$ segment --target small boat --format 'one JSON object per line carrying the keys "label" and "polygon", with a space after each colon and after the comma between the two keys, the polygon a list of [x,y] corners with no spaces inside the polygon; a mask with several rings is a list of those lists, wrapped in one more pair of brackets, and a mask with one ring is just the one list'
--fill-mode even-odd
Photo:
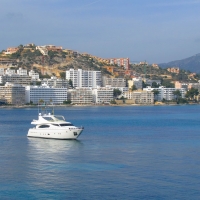
{"label": "small boat", "polygon": [[52,109],[53,111],[51,112],[50,113],[46,106],[39,110],[39,107],[38,110],[38,120],[34,120],[30,123],[36,126],[34,127],[29,129],[27,136],[29,137],[33,137],[53,139],[77,139],[80,135],[82,132],[84,128],[82,127],[77,127],[75,126],[71,123],[66,121],[64,117],[60,115],[54,115],[54,108]]}

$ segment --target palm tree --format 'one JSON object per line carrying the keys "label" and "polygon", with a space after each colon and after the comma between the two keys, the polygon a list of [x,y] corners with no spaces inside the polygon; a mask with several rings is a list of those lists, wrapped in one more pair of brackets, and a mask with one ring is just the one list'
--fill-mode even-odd
{"label": "palm tree", "polygon": [[175,90],[174,92],[173,90],[173,93],[176,98],[176,102],[178,103],[178,101],[181,96],[181,92],[179,90]]}
{"label": "palm tree", "polygon": [[158,97],[159,91],[154,89],[152,92],[154,93],[154,99],[157,99]]}
{"label": "palm tree", "polygon": [[44,102],[43,98],[42,100],[41,98],[39,101],[39,104],[43,104]]}

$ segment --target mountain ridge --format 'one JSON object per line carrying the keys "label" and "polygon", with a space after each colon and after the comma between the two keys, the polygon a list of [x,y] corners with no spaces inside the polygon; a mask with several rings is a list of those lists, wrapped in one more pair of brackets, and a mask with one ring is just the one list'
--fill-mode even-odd
{"label": "mountain ridge", "polygon": [[187,58],[173,61],[171,61],[167,63],[160,63],[159,66],[163,68],[174,67],[179,67],[181,69],[188,70],[192,72],[200,73],[200,53],[198,53],[194,55]]}

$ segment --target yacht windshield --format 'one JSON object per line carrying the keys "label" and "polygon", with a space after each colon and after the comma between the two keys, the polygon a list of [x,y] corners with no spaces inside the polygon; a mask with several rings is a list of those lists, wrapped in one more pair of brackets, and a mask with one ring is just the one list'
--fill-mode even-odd
{"label": "yacht windshield", "polygon": [[54,116],[55,120],[61,121],[59,120],[65,121],[65,118],[62,116]]}
{"label": "yacht windshield", "polygon": [[48,121],[54,121],[52,117],[45,117],[43,116],[44,119]]}
{"label": "yacht windshield", "polygon": [[72,126],[74,125],[70,123],[66,123],[64,124],[60,124],[61,127],[66,126]]}
{"label": "yacht windshield", "polygon": [[65,121],[65,118],[62,116],[52,116],[54,117],[48,116],[43,116],[44,119],[51,122],[56,121]]}

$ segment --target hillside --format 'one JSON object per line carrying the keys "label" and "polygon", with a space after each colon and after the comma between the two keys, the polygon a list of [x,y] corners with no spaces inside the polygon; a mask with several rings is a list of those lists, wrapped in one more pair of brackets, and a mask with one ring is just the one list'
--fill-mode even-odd
{"label": "hillside", "polygon": [[179,67],[181,69],[188,70],[192,72],[200,73],[200,53],[198,54],[197,54],[193,56],[180,60],[173,61],[166,63],[162,63],[158,65],[163,68],[172,67]]}
{"label": "hillside", "polygon": [[156,68],[151,65],[141,65],[131,64],[130,68],[134,71],[137,73],[135,74],[140,74],[141,77],[145,77],[154,80],[160,80],[175,81],[192,82],[198,82],[199,78],[200,80],[200,75],[198,74],[191,73],[185,70],[180,69],[179,73],[174,73],[170,72],[166,69],[160,67]]}
{"label": "hillside", "polygon": [[[167,66],[180,66],[181,69],[179,74],[169,72],[167,70],[157,66],[150,65],[134,64],[130,64],[130,70],[124,70],[124,66],[119,66],[116,64],[110,64],[109,59],[105,59],[85,53],[79,53],[76,51],[64,49],[61,47],[56,47],[53,45],[49,45],[48,52],[42,54],[40,49],[33,44],[31,44],[24,46],[20,45],[16,48],[10,48],[10,52],[13,49],[16,51],[9,54],[8,50],[9,48],[5,51],[0,52],[0,66],[4,68],[11,67],[16,69],[20,67],[29,70],[33,70],[39,73],[41,78],[49,77],[53,75],[55,76],[64,78],[66,70],[69,70],[70,68],[88,70],[101,71],[103,76],[104,75],[111,77],[119,77],[123,78],[130,79],[134,77],[140,76],[152,79],[166,79],[169,81],[174,81],[178,80],[183,81],[192,81],[196,82],[200,77],[197,75],[192,75],[185,70],[177,63],[169,65]],[[197,63],[197,59],[192,57],[188,60],[194,60],[194,63]],[[195,56],[200,60],[200,54]],[[161,64],[162,67],[168,65],[166,64]]]}
{"label": "hillside", "polygon": [[62,73],[71,68],[77,69],[80,68],[86,70],[96,70],[100,71],[104,74],[110,75],[110,73],[102,67],[106,65],[106,63],[102,62],[97,58],[88,54],[79,54],[76,52],[70,50],[52,51],[48,51],[48,55],[42,55],[40,51],[35,49],[37,48],[34,46],[27,48],[20,45],[18,51],[14,53],[6,56],[3,50],[0,54],[0,60],[1,64],[4,63],[6,68],[8,64],[8,62],[12,63],[13,67],[15,67],[19,68],[20,67],[29,70],[33,69],[35,71],[41,74],[42,75],[49,75],[47,76],[55,75],[59,77],[61,72]]}

